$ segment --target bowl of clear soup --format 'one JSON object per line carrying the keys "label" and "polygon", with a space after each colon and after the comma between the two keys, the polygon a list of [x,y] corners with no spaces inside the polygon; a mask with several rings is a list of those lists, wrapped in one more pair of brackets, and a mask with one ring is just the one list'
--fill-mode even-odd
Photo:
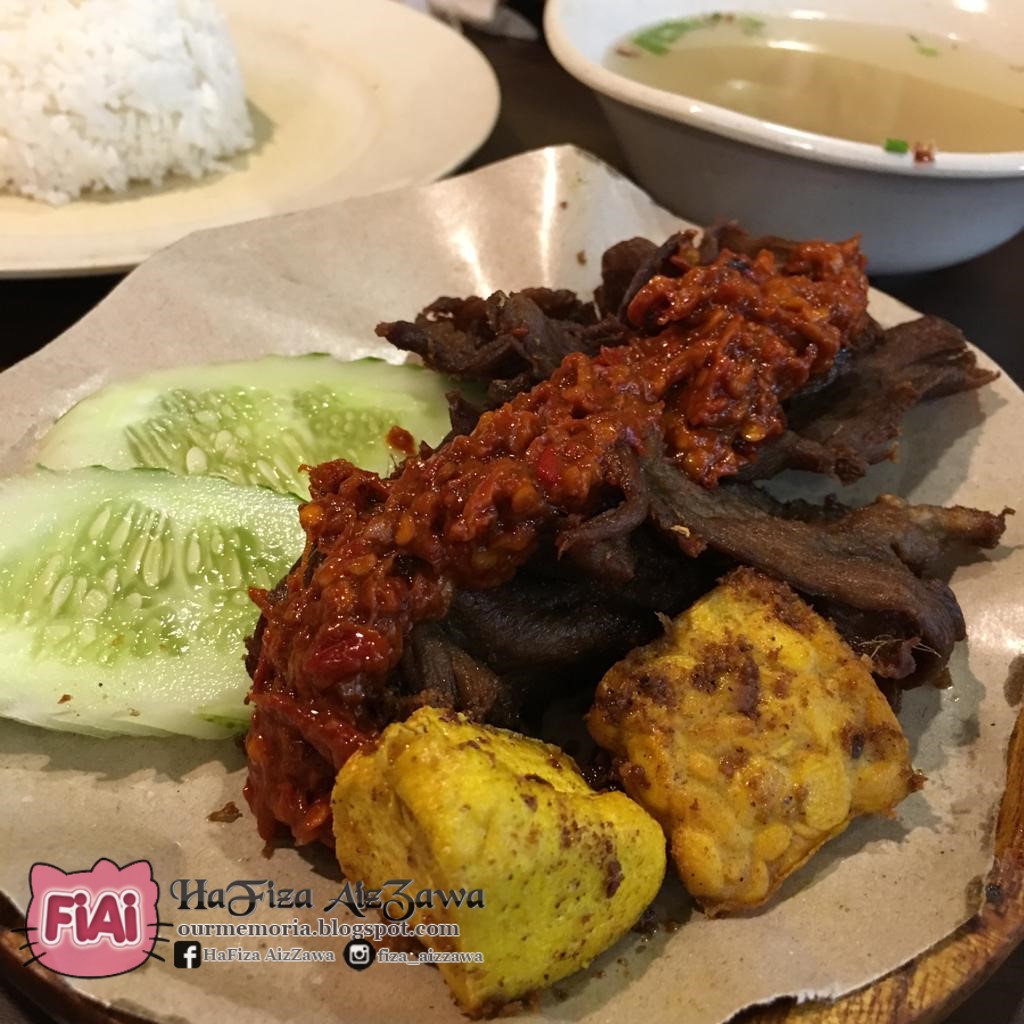
{"label": "bowl of clear soup", "polygon": [[686,0],[549,0],[544,18],[549,47],[564,68],[595,91],[607,113],[637,180],[659,201],[697,223],[734,218],[752,232],[839,239],[860,232],[873,273],[924,271],[966,260],[998,245],[1024,228],[1024,4],[1017,0],[840,0],[808,8],[761,0],[717,10]]}

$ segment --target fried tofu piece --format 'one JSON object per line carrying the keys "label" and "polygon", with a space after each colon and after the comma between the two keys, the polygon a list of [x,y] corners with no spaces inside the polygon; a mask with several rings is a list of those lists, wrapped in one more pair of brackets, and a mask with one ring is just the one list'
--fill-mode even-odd
{"label": "fried tofu piece", "polygon": [[859,814],[887,814],[923,781],[911,768],[908,744],[896,718],[866,667],[832,627],[784,584],[747,569],[738,569],[669,625],[663,638],[634,651],[608,671],[599,686],[587,723],[594,740],[612,754],[626,791],[663,824],[679,874],[688,890],[711,916],[761,906],[784,880]]}
{"label": "fried tofu piece", "polygon": [[441,963],[437,965],[462,1009],[473,1016],[491,1013],[582,968],[629,930],[657,894],[666,870],[665,840],[659,824],[622,792],[596,793],[587,785],[571,758],[555,747],[507,731],[476,724],[453,712],[421,707],[406,721],[388,726],[375,749],[354,754],[338,774],[332,802],[338,859],[347,878],[377,889],[392,879],[412,879],[409,890],[482,890],[484,907],[437,903],[418,911],[409,923],[457,924],[459,938],[435,937],[428,941],[437,952],[483,953],[483,963]]}

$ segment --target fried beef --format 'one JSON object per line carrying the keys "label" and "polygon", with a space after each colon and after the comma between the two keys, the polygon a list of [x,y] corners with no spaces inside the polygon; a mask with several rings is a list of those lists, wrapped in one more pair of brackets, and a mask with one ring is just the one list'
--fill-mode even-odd
{"label": "fried beef", "polygon": [[961,331],[939,317],[926,316],[886,330],[878,341],[848,358],[830,385],[795,397],[787,406],[788,430],[764,447],[757,462],[745,468],[740,475],[746,479],[764,479],[788,468],[828,474],[847,484],[863,476],[869,466],[894,457],[902,418],[917,403],[977,388],[993,380],[998,374],[980,368]]}
{"label": "fried beef", "polygon": [[996,547],[1005,527],[1006,510],[998,515],[960,507],[914,506],[886,494],[864,508],[846,509],[836,503],[823,508],[801,502],[786,506],[752,485],[735,482],[710,491],[685,478],[663,456],[643,460],[653,521],[664,530],[675,533],[683,550],[695,555],[707,547],[791,584],[831,616],[853,646],[873,656],[875,673],[912,684],[931,677],[946,664],[956,641],[965,638],[964,620],[954,594],[941,579],[923,575],[957,550]]}
{"label": "fried beef", "polygon": [[[498,291],[486,299],[474,296],[464,299],[442,297],[423,310],[413,322],[403,321],[378,324],[375,332],[399,349],[417,354],[431,368],[456,379],[486,384],[486,399],[477,409],[497,407],[517,394],[548,378],[570,352],[593,355],[603,347],[624,343],[628,336],[627,327],[615,318],[597,319],[593,305],[581,301],[571,291],[530,288],[510,294]],[[469,423],[467,398],[460,398],[460,428]]]}
{"label": "fried beef", "polygon": [[601,263],[601,282],[594,294],[596,308],[603,316],[617,316],[623,305],[631,284],[639,271],[648,264],[660,247],[647,238],[637,236],[612,245],[603,253]]}
{"label": "fried beef", "polygon": [[465,713],[474,719],[508,726],[514,719],[513,694],[506,682],[499,678],[491,669],[460,646],[448,623],[425,622],[417,624],[408,637],[400,664],[387,691],[391,706],[386,709],[384,717],[397,720],[405,717],[418,707],[426,705],[454,709]]}
{"label": "fried beef", "polygon": [[[639,236],[611,246],[602,257],[602,283],[595,293],[598,314],[570,292],[533,289],[488,298],[438,299],[412,322],[382,323],[376,331],[399,348],[419,354],[428,366],[459,379],[486,385],[486,399],[475,403],[457,391],[451,395],[453,434],[469,432],[483,409],[494,408],[547,377],[569,352],[595,353],[600,347],[625,343],[630,332],[625,323],[625,308],[654,276],[677,277],[696,262],[707,263],[726,250],[747,258],[766,248],[780,259],[788,258],[796,243],[775,236],[753,237],[732,223],[707,230],[698,248],[692,231],[677,233],[660,246]],[[894,457],[903,417],[917,403],[981,387],[996,375],[980,368],[961,331],[942,319],[928,316],[883,331],[869,316],[852,336],[850,346],[839,355],[829,375],[812,381],[786,404],[787,430],[764,446],[758,459],[740,472],[744,480],[766,479],[788,468],[827,474],[847,484],[863,476],[870,465]]]}
{"label": "fried beef", "polygon": [[[620,470],[623,501],[561,533],[558,551],[599,586],[630,586],[636,573],[631,535],[650,516],[664,525],[673,513],[700,514],[711,551],[767,569],[801,589],[837,622],[850,643],[871,656],[877,675],[916,682],[942,666],[963,628],[958,606],[944,585],[919,578],[946,550],[960,541],[991,548],[1002,531],[1003,517],[961,509],[916,508],[886,497],[865,509],[774,503],[766,493],[742,485],[711,492],[683,478],[674,467],[645,468],[641,484],[635,460],[625,458]],[[781,261],[790,258],[797,243],[775,236],[754,237],[732,223],[707,229],[698,247],[694,232],[679,232],[659,246],[640,236],[611,246],[602,257],[602,283],[595,293],[596,313],[569,293],[535,290],[487,299],[439,300],[412,323],[382,324],[378,332],[403,348],[419,353],[433,368],[488,385],[487,408],[535,385],[569,351],[593,352],[599,345],[627,341],[626,309],[641,289],[656,276],[677,278],[696,263],[707,264],[725,252],[748,258],[766,249]],[[937,317],[923,317],[884,331],[868,316],[825,378],[816,379],[786,403],[787,429],[738,474],[745,480],[765,479],[790,468],[831,475],[846,483],[863,476],[870,466],[894,455],[903,415],[919,402],[981,387],[996,375],[979,367],[960,330]],[[809,551],[822,562],[817,568],[790,562],[782,550],[771,550],[781,521],[794,549],[813,537]],[[454,433],[471,429],[480,412],[457,393],[452,396]],[[870,583],[878,562],[884,566],[885,592],[872,594]],[[489,594],[489,607],[500,616],[505,587]],[[732,531],[739,522],[752,524],[755,529]],[[811,576],[818,576],[820,593],[811,590]],[[684,493],[697,505],[680,503]]]}
{"label": "fried beef", "polygon": [[[629,572],[611,571],[597,558],[589,556],[577,561],[560,556],[553,543],[542,548],[512,580],[494,589],[457,591],[445,620],[414,626],[399,667],[386,691],[398,695],[394,704],[382,710],[384,719],[400,718],[424,704],[461,710],[477,720],[501,726],[521,724],[520,715],[577,689],[592,688],[610,663],[661,633],[660,616],[677,614],[714,585],[722,565],[713,558],[691,559],[650,526],[626,530],[613,539],[624,552]],[[608,541],[579,541],[578,550],[601,549]]]}
{"label": "fried beef", "polygon": [[714,260],[702,260],[696,242],[698,232],[690,230],[675,233],[659,246],[645,239],[635,238],[612,247],[602,256],[602,284],[595,293],[595,302],[605,315],[613,315],[624,322],[627,318],[625,311],[641,289],[655,277],[678,278],[687,268],[701,262],[708,264]]}

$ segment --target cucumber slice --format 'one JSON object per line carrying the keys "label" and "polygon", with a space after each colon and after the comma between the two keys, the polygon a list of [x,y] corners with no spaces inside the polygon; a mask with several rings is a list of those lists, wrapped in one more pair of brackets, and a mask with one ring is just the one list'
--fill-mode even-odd
{"label": "cucumber slice", "polygon": [[199,737],[221,737],[243,729],[249,717],[243,702],[249,681],[243,666],[244,638],[252,632],[258,613],[246,594],[248,585],[271,587],[286,573],[301,552],[304,540],[293,498],[212,478],[187,478],[156,471],[116,471],[96,468],[60,473],[43,470],[0,481],[0,715],[43,726],[99,735],[181,733]]}
{"label": "cucumber slice", "polygon": [[414,365],[394,365],[375,358],[345,363],[325,354],[294,357],[268,356],[257,360],[189,367],[157,372],[108,386],[70,409],[44,437],[37,461],[55,470],[100,465],[115,469],[138,467],[161,468],[181,475],[210,475],[308,498],[308,483],[297,467],[304,463],[311,465],[339,457],[380,473],[388,471],[394,455],[384,442],[388,430],[397,423],[418,439],[435,445],[450,429],[445,392],[450,385],[442,376]]}

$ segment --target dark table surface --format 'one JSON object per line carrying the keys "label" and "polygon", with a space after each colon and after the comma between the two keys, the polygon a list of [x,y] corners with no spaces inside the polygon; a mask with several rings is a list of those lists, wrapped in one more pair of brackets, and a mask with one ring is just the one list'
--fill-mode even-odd
{"label": "dark table surface", "polygon": [[[628,164],[592,94],[559,69],[542,43],[504,40],[473,33],[471,37],[491,61],[500,79],[503,97],[501,116],[488,142],[465,164],[467,170],[537,147],[570,142],[588,150],[628,173]],[[915,276],[877,278],[874,283],[920,311],[941,315],[958,324],[973,342],[995,359],[1019,384],[1024,382],[1024,237],[1023,233],[994,252],[953,268]],[[119,282],[120,276],[104,276],[57,280],[0,281],[0,365],[9,365],[47,343],[87,312]],[[948,1019],[947,1024],[1024,1024],[1024,949],[1019,948],[989,982]],[[45,1018],[16,994],[0,989],[0,1024],[46,1024]],[[950,230],[957,230],[955,209],[950,211]]]}

